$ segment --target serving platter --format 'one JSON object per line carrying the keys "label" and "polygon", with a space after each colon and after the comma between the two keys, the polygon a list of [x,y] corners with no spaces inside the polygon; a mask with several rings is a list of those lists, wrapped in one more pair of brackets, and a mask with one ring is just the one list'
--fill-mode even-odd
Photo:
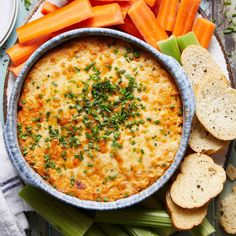
{"label": "serving platter", "polygon": [[[228,59],[222,42],[219,36],[216,32],[215,37],[214,37],[210,46],[210,51],[213,56],[221,68],[225,73],[231,82],[232,86],[235,87],[235,83],[233,79],[233,75],[231,69],[230,64]],[[10,64],[8,64],[8,71],[5,79],[4,94],[4,117],[6,118],[7,111],[9,98],[10,96],[12,87],[14,83],[14,79],[12,75],[9,72],[9,68]],[[226,163],[229,162],[230,153],[232,152],[232,144],[230,144],[227,150],[226,150],[215,157],[217,161],[223,164],[223,163],[225,159],[221,157],[223,156],[227,159]],[[44,0],[40,0],[30,14],[26,22],[28,22],[40,16],[40,12],[39,14],[41,4],[45,1]],[[200,14],[205,17],[206,17],[202,9],[199,13]],[[212,214],[211,214],[210,218],[214,218]],[[55,235],[55,232],[52,234]],[[53,1],[56,2],[58,1]],[[62,2],[64,1],[59,1]]]}
{"label": "serving platter", "polygon": [[4,0],[2,1],[1,2],[0,14],[2,18],[3,19],[4,19],[0,25],[0,47],[3,45],[8,38],[11,33],[13,29],[17,18],[18,10],[18,0]]}

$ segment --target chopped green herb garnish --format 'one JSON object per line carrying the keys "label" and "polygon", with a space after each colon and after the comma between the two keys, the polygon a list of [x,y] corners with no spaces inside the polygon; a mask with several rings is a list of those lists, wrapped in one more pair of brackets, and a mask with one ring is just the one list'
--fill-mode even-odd
{"label": "chopped green herb garnish", "polygon": [[140,56],[140,52],[139,51],[135,51],[133,52],[134,56],[134,57],[139,58]]}
{"label": "chopped green herb garnish", "polygon": [[118,53],[118,49],[116,49],[118,48],[114,49],[114,53],[117,54]]}
{"label": "chopped green herb garnish", "polygon": [[29,10],[31,4],[31,0],[24,0],[24,5],[27,11],[28,10]]}
{"label": "chopped green herb garnish", "polygon": [[61,157],[64,158],[62,159],[66,161],[67,157],[66,159],[66,151],[64,149],[61,154]]}
{"label": "chopped green herb garnish", "polygon": [[73,176],[70,177],[70,182],[71,186],[74,186],[75,184],[75,177]]}
{"label": "chopped green herb garnish", "polygon": [[229,0],[227,1],[226,2],[225,0],[224,5],[231,5],[231,1]]}
{"label": "chopped green herb garnish", "polygon": [[75,70],[78,74],[80,71],[81,70],[77,67],[74,67]]}
{"label": "chopped green herb garnish", "polygon": [[115,175],[108,176],[108,179],[112,181],[116,179],[117,178],[117,174]]}
{"label": "chopped green herb garnish", "polygon": [[59,85],[54,81],[52,81],[52,85],[56,87]]}
{"label": "chopped green herb garnish", "polygon": [[87,66],[86,66],[84,70],[87,71],[89,71],[95,64],[95,62],[92,63]]}
{"label": "chopped green herb garnish", "polygon": [[81,162],[83,159],[83,153],[81,151],[79,154],[75,154],[74,157],[79,159]]}
{"label": "chopped green herb garnish", "polygon": [[45,169],[49,169],[50,168],[55,169],[56,165],[55,164],[50,158],[49,154],[45,154],[44,157],[44,165]]}
{"label": "chopped green herb garnish", "polygon": [[20,101],[22,102],[21,103],[24,105],[26,104],[26,100],[24,99]]}

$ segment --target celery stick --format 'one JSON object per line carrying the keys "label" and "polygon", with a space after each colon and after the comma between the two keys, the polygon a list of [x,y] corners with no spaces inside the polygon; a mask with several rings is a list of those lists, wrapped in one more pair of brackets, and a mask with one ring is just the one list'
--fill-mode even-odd
{"label": "celery stick", "polygon": [[112,224],[98,223],[100,224],[98,224],[101,229],[105,232],[107,236],[129,236],[129,235],[121,226]]}
{"label": "celery stick", "polygon": [[160,236],[169,236],[175,233],[176,231],[177,230],[173,228],[175,227],[171,228],[167,228],[161,227],[163,228],[154,228],[154,229],[158,234]]}
{"label": "celery stick", "polygon": [[23,188],[19,194],[24,200],[61,233],[66,236],[81,236],[85,234],[85,233],[93,223],[93,219],[92,219],[77,209],[62,202],[56,199],[49,195],[45,192],[38,189],[34,187],[28,185]]}
{"label": "celery stick", "polygon": [[[151,196],[140,203],[140,206],[147,209],[161,210],[165,210],[165,209],[162,204],[156,197],[152,196]],[[161,236],[168,236],[172,234],[176,231],[175,229],[163,227],[158,227],[160,228],[155,228],[155,231]],[[163,193],[164,195],[166,194],[164,193]]]}
{"label": "celery stick", "polygon": [[145,228],[145,227],[143,228],[135,226],[124,226],[124,227],[129,234],[131,236],[158,236],[158,234],[156,232],[149,228]]}
{"label": "celery stick", "polygon": [[179,47],[175,36],[171,36],[171,37],[165,40],[160,41],[157,43],[159,48],[161,52],[165,54],[173,57],[180,63],[180,59],[181,55]]}
{"label": "celery stick", "polygon": [[214,228],[207,219],[206,217],[201,224],[195,228],[191,230],[191,234],[194,236],[207,236],[215,232],[215,229]]}
{"label": "celery stick", "polygon": [[200,45],[197,38],[196,37],[194,33],[195,32],[190,32],[182,36],[177,37],[177,41],[179,48],[181,51],[181,52],[186,48],[191,45]]}
{"label": "celery stick", "polygon": [[85,234],[85,236],[106,236],[106,234],[95,224],[93,224],[88,230]]}
{"label": "celery stick", "polygon": [[108,211],[97,211],[96,214],[95,220],[96,222],[109,223],[115,224],[134,225],[138,226],[157,227],[164,227],[171,228],[171,220],[168,214],[164,211],[154,210],[132,209],[128,209],[126,210]]}

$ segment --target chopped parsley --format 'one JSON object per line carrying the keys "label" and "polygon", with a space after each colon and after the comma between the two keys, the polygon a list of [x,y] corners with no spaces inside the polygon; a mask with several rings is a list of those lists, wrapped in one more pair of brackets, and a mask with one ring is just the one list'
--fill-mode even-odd
{"label": "chopped parsley", "polygon": [[77,73],[81,72],[80,71],[80,69],[79,68],[75,66],[74,68]]}
{"label": "chopped parsley", "polygon": [[82,154],[81,150],[79,154],[75,154],[74,157],[75,158],[80,160],[81,162],[84,158],[83,157],[83,152]]}
{"label": "chopped parsley", "polygon": [[31,0],[24,0],[24,5],[27,11],[28,10],[29,10],[31,4]]}
{"label": "chopped parsley", "polygon": [[85,71],[89,71],[95,64],[95,62],[90,63],[92,64],[87,65],[84,69]]}
{"label": "chopped parsley", "polygon": [[72,176],[70,178],[70,183],[72,187],[74,186],[76,181],[75,182],[75,178],[76,177]]}
{"label": "chopped parsley", "polygon": [[50,155],[49,154],[45,154],[44,157],[44,166],[46,170],[50,168],[55,169],[56,167],[55,163],[50,159]]}
{"label": "chopped parsley", "polygon": [[117,178],[117,174],[115,175],[108,176],[108,179],[112,181],[116,179]]}
{"label": "chopped parsley", "polygon": [[66,157],[66,151],[64,149],[61,154],[62,159],[64,160],[68,159]]}

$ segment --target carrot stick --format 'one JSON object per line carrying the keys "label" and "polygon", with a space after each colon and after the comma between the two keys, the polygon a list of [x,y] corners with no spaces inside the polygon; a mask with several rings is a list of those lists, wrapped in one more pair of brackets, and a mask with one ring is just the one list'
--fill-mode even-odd
{"label": "carrot stick", "polygon": [[206,19],[202,18],[197,18],[197,19],[193,27],[193,31],[195,34],[198,40],[202,47],[207,48],[208,48],[213,35],[215,30],[216,25],[210,21]]}
{"label": "carrot stick", "polygon": [[161,0],[159,11],[157,18],[158,21],[164,30],[165,29],[166,31],[170,31],[172,32],[174,27],[177,13],[179,2],[179,0]]}
{"label": "carrot stick", "polygon": [[153,13],[143,0],[140,0],[135,3],[129,8],[128,13],[133,22],[147,43],[148,43],[154,47],[157,48],[157,41],[167,39],[168,37],[167,33],[164,30],[160,25],[155,17]]}
{"label": "carrot stick", "polygon": [[26,61],[35,50],[48,40],[50,39],[50,36],[45,36],[26,44],[20,44],[18,43],[11,47],[6,50],[6,52],[10,58],[13,65],[16,66],[20,65],[21,64]]}
{"label": "carrot stick", "polygon": [[23,63],[17,66],[10,66],[9,71],[10,69],[10,73],[11,71],[15,77],[17,77],[22,69],[25,63]]}
{"label": "carrot stick", "polygon": [[92,8],[88,0],[76,0],[61,8],[54,12],[43,17],[29,23],[16,29],[18,37],[20,43],[24,43],[34,39],[41,36],[50,34],[54,32],[64,28],[92,17],[93,15]]}
{"label": "carrot stick", "polygon": [[81,21],[80,27],[104,27],[116,25],[125,23],[124,22],[123,17],[121,10],[121,9],[118,3],[111,3],[113,4],[108,4],[101,6],[96,6],[92,8],[94,16],[91,18],[82,22]]}
{"label": "carrot stick", "polygon": [[201,2],[201,0],[181,0],[178,11],[174,28],[173,33],[173,35],[178,36],[184,35],[185,34],[191,31],[193,26],[194,21]]}
{"label": "carrot stick", "polygon": [[46,1],[42,4],[41,13],[44,15],[46,15],[50,13],[55,12],[58,8],[59,10],[59,7],[52,3],[47,1]]}
{"label": "carrot stick", "polygon": [[153,7],[158,0],[145,0],[145,2],[149,7]]}
{"label": "carrot stick", "polygon": [[106,2],[101,0],[90,0],[91,5],[94,6],[101,6],[105,4],[118,3],[120,6],[122,12],[123,18],[125,18],[127,14],[129,7],[132,5],[130,1],[128,0],[122,1],[118,1],[116,2],[116,0],[110,0]]}
{"label": "carrot stick", "polygon": [[125,19],[128,12],[129,7],[130,9],[130,4],[127,2],[120,2],[118,3],[120,6],[123,17],[123,19]]}
{"label": "carrot stick", "polygon": [[134,36],[138,38],[143,39],[142,35],[140,33],[132,21],[129,16],[126,16],[125,21],[124,19],[124,24],[118,25],[118,28],[123,31]]}
{"label": "carrot stick", "polygon": [[140,0],[129,0],[130,7],[132,5],[138,1]]}
{"label": "carrot stick", "polygon": [[158,14],[161,2],[161,0],[157,0],[154,5],[155,6],[151,7],[151,9],[156,17]]}
{"label": "carrot stick", "polygon": [[127,2],[130,0],[95,0],[99,2],[99,1],[102,2]]}

